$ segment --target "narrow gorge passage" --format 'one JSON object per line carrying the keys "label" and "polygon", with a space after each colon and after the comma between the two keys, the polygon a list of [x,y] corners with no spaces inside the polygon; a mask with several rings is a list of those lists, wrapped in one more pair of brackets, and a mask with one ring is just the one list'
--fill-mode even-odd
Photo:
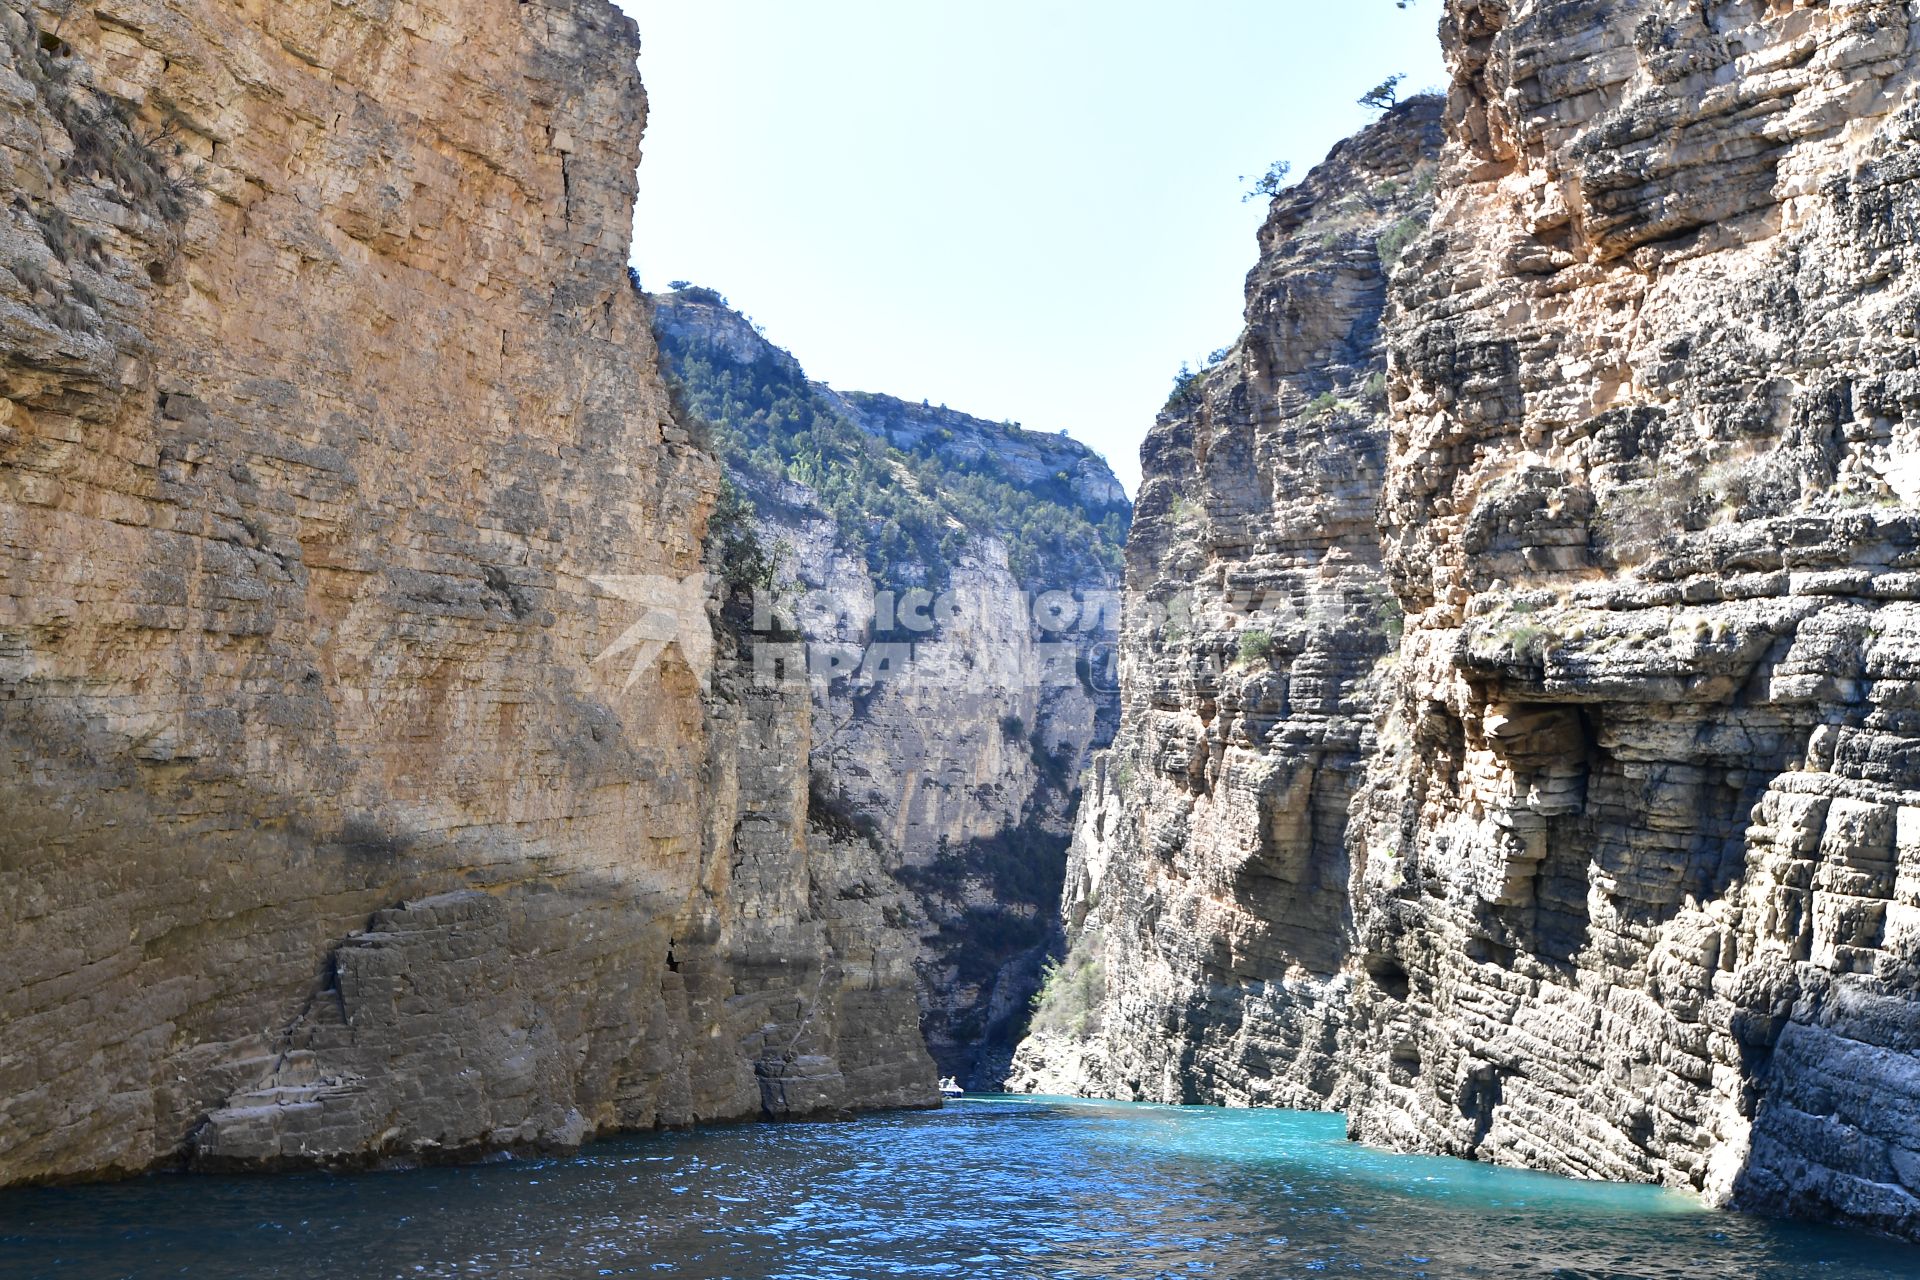
{"label": "narrow gorge passage", "polygon": [[1312,13],[1239,0],[1188,19],[1018,6],[679,7],[660,0],[3,0],[0,36],[0,1274],[1049,1275],[1483,1274],[1490,1255],[1529,1275],[1900,1276],[1920,1234],[1920,667],[1920,118],[1920,0],[1368,0]]}

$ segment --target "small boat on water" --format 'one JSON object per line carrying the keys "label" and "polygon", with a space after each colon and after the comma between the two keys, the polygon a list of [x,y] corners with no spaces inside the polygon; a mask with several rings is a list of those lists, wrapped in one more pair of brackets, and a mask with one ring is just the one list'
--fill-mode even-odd
{"label": "small boat on water", "polygon": [[939,1080],[939,1090],[943,1097],[952,1098],[963,1096],[965,1091],[959,1084],[956,1078],[950,1076]]}

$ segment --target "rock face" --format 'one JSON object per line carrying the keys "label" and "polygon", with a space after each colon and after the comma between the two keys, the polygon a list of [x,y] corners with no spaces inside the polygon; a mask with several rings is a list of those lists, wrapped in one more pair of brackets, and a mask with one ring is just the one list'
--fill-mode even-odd
{"label": "rock face", "polygon": [[[0,1183],[125,1173],[186,1156],[208,1165],[355,1164],[574,1142],[609,1128],[935,1100],[892,889],[871,853],[807,825],[805,686],[748,680],[725,650],[707,688],[702,536],[719,470],[674,422],[624,260],[643,104],[631,25],[600,0],[467,0],[433,6],[101,1],[0,9],[0,177],[10,204],[0,241],[0,1076]],[[685,603],[659,642],[596,664],[644,610],[621,585],[638,580]]]}
{"label": "rock face", "polygon": [[1169,1101],[1318,1106],[1334,1087],[1332,1028],[1348,988],[1346,816],[1371,735],[1376,665],[1388,654],[1398,616],[1386,581],[1375,517],[1388,449],[1384,315],[1388,259],[1426,224],[1439,152],[1441,103],[1426,98],[1397,109],[1276,200],[1261,234],[1261,262],[1248,279],[1247,330],[1238,344],[1176,392],[1142,449],[1144,479],[1129,545],[1123,656],[1123,731],[1099,763],[1079,816],[1066,892],[1072,967],[1097,976],[1076,998],[1094,1008],[1045,1009],[1016,1066],[1017,1087]]}
{"label": "rock face", "polygon": [[[779,615],[796,625],[810,657],[816,703],[811,762],[814,792],[851,838],[867,840],[911,898],[922,1027],[941,1072],[982,1090],[1001,1085],[1050,949],[1056,947],[1061,885],[1081,777],[1093,751],[1110,743],[1120,710],[1111,671],[1119,591],[1117,560],[1131,506],[1103,460],[1074,441],[877,394],[841,393],[807,381],[799,363],[709,290],[685,289],[656,300],[661,347],[695,411],[711,418],[734,483],[751,500],[759,543],[778,550]],[[908,525],[908,533],[850,547],[849,526]],[[1031,524],[1036,509],[1053,512],[1062,525]],[[805,419],[806,430],[789,435],[781,424]],[[917,626],[915,606],[938,625]],[[888,501],[911,485],[911,502]]]}
{"label": "rock face", "polygon": [[1382,511],[1391,563],[1410,623],[1393,682],[1385,740],[1354,840],[1364,1023],[1352,1116],[1361,1137],[1576,1173],[1696,1185],[1718,1199],[1920,1236],[1920,1009],[1912,714],[1913,425],[1920,417],[1913,336],[1920,284],[1913,257],[1920,224],[1920,17],[1906,5],[1453,4],[1452,176],[1443,212],[1397,282],[1394,449]]}
{"label": "rock face", "polygon": [[[1719,5],[1452,0],[1443,33],[1454,70],[1439,211],[1395,275],[1390,315],[1392,442],[1381,506],[1385,562],[1407,615],[1405,639],[1379,693],[1379,737],[1348,827],[1338,971],[1211,1033],[1276,1099],[1341,1105],[1360,1139],[1575,1174],[1696,1186],[1716,1201],[1920,1236],[1920,840],[1913,704],[1920,490],[1915,490],[1920,144],[1920,11],[1905,3]],[[1150,978],[1164,964],[1132,934],[1105,934],[1107,1032],[1029,1054],[1051,1082],[1225,1099],[1261,1097],[1204,1059],[1155,1078],[1128,1073],[1169,1046]],[[1080,861],[1122,883],[1146,865],[1127,843],[1089,838]],[[1324,962],[1311,940],[1286,944],[1304,973]],[[1169,821],[1163,800],[1138,825]]]}

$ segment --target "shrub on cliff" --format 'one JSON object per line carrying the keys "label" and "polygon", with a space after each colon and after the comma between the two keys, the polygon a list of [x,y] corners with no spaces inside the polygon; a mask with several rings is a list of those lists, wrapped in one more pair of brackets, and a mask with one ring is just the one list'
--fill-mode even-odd
{"label": "shrub on cliff", "polygon": [[1043,966],[1041,987],[1034,1000],[1031,1026],[1034,1031],[1084,1040],[1100,1030],[1099,1012],[1105,993],[1104,963],[1100,957],[1100,935],[1091,931],[1076,938],[1065,957]]}
{"label": "shrub on cliff", "polygon": [[1405,78],[1403,74],[1392,75],[1362,95],[1358,100],[1359,105],[1375,110],[1388,110],[1397,104],[1399,99],[1399,86]]}
{"label": "shrub on cliff", "polygon": [[1203,396],[1202,381],[1204,370],[1196,370],[1184,361],[1174,379],[1173,388],[1163,408],[1163,412],[1172,413],[1197,405]]}
{"label": "shrub on cliff", "polygon": [[756,513],[753,505],[729,478],[723,477],[719,497],[708,524],[707,545],[725,583],[732,589],[772,589],[791,548],[784,541],[768,548],[759,537],[754,524]]}
{"label": "shrub on cliff", "polygon": [[1240,665],[1254,665],[1266,661],[1272,653],[1274,644],[1272,634],[1263,630],[1250,630],[1240,633],[1236,654]]}
{"label": "shrub on cliff", "polygon": [[[1291,164],[1286,161],[1275,161],[1243,197],[1243,203],[1260,198],[1273,199],[1281,193],[1291,172]],[[1240,181],[1246,181],[1246,177],[1242,174]]]}
{"label": "shrub on cliff", "polygon": [[1388,640],[1391,646],[1397,648],[1405,632],[1405,614],[1398,598],[1384,583],[1377,583],[1368,589],[1367,598],[1372,622]]}
{"label": "shrub on cliff", "polygon": [[1376,248],[1379,259],[1388,268],[1396,266],[1406,250],[1425,228],[1425,220],[1413,215],[1408,215],[1396,221],[1380,234],[1376,242]]}

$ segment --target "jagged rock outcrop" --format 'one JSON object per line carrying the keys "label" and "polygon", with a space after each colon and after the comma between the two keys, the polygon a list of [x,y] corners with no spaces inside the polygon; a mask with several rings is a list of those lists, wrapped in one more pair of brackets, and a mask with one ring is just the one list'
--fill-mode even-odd
{"label": "jagged rock outcrop", "polygon": [[1248,278],[1246,334],[1212,366],[1180,386],[1142,448],[1143,482],[1130,541],[1123,650],[1123,732],[1097,766],[1078,821],[1066,893],[1075,964],[1104,977],[1073,1034],[1049,1007],[1016,1066],[1018,1087],[1172,1101],[1319,1106],[1337,1079],[1334,1033],[1348,988],[1346,816],[1371,738],[1376,665],[1388,654],[1399,615],[1387,585],[1375,519],[1388,448],[1384,314],[1389,260],[1426,224],[1439,151],[1441,103],[1430,97],[1401,106],[1276,200],[1260,236],[1261,262]]}
{"label": "jagged rock outcrop", "polygon": [[[748,1117],[799,1118],[863,1107],[928,1105],[930,1072],[913,998],[912,954],[898,925],[913,906],[862,841],[836,838],[809,819],[806,771],[798,765],[811,736],[809,684],[800,677],[770,682],[731,671],[713,708],[716,739],[703,784],[715,807],[707,814],[709,846],[728,855],[705,859],[693,891],[700,905],[634,925],[635,893],[616,883],[588,891],[540,881],[507,894],[462,887],[378,911],[327,956],[325,979],[269,1043],[259,1076],[209,1115],[191,1138],[194,1167],[217,1169],[455,1158],[494,1148],[575,1146],[599,1130]],[[663,922],[672,926],[663,959],[639,948]]]}
{"label": "jagged rock outcrop", "polygon": [[779,617],[797,628],[808,650],[817,706],[811,761],[817,797],[851,838],[869,840],[912,899],[922,1025],[941,1072],[978,1089],[1000,1086],[1057,933],[1060,886],[1083,772],[1093,751],[1111,741],[1119,710],[1110,670],[1119,592],[1117,553],[1131,506],[1102,458],[1069,438],[980,420],[945,408],[810,384],[799,363],[709,290],[689,287],[656,299],[661,345],[689,403],[711,418],[734,482],[751,501],[758,538],[779,562]]}
{"label": "jagged rock outcrop", "polygon": [[1920,940],[1912,932],[1912,719],[1904,704],[1913,628],[1906,576],[1917,554],[1910,439],[1920,406],[1913,337],[1920,221],[1920,11],[1905,3],[1700,5],[1451,5],[1453,180],[1432,238],[1415,246],[1397,288],[1394,455],[1382,510],[1390,561],[1411,621],[1355,846],[1361,939],[1372,971],[1352,1115],[1361,1137],[1585,1174],[1697,1185],[1718,1199],[1920,1236]]}
{"label": "jagged rock outcrop", "polygon": [[669,618],[630,688],[632,652],[595,663],[646,611],[618,593],[625,579],[698,584],[719,469],[674,423],[625,258],[643,102],[631,24],[601,0],[468,0],[439,7],[139,0],[30,5],[0,8],[0,182],[7,194],[0,260],[0,1183],[124,1173],[187,1156],[217,1167],[441,1158],[519,1145],[568,1146],[607,1128],[935,1100],[892,888],[869,851],[807,830],[805,687],[751,682],[723,661],[704,690],[705,608]]}
{"label": "jagged rock outcrop", "polygon": [[[1395,276],[1389,331],[1393,439],[1381,510],[1386,563],[1407,616],[1405,640],[1382,687],[1379,744],[1349,829],[1344,1012],[1327,1022],[1339,1072],[1306,1090],[1347,1108],[1360,1139],[1570,1173],[1696,1186],[1718,1201],[1920,1237],[1920,855],[1912,700],[1920,492],[1914,488],[1920,191],[1920,11],[1910,4],[1451,1],[1442,33],[1454,71],[1440,209]],[[1294,998],[1262,1016],[1266,1027],[1312,1021],[1320,1005]],[[1246,1070],[1296,1076],[1314,1050]],[[1108,969],[1136,958],[1108,943]]]}

